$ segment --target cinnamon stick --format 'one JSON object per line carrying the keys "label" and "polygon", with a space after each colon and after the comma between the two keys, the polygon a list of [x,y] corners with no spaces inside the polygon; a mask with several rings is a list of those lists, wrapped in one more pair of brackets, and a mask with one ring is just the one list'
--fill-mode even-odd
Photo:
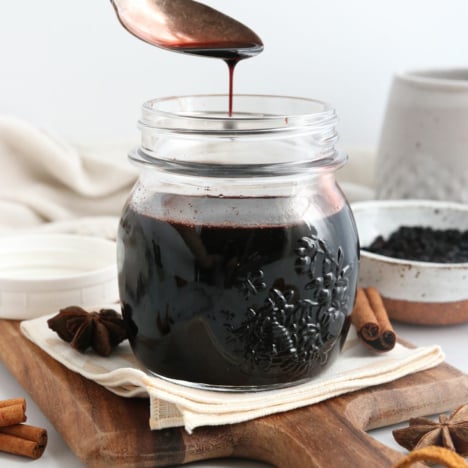
{"label": "cinnamon stick", "polygon": [[352,315],[352,322],[362,339],[366,341],[373,341],[377,339],[379,334],[379,327],[374,313],[371,307],[367,296],[363,288],[358,288],[356,296],[355,305]]}
{"label": "cinnamon stick", "polygon": [[18,404],[22,405],[24,409],[25,412],[26,408],[26,401],[24,398],[20,397],[18,398],[16,398],[4,400],[0,400],[0,408],[2,408]]}
{"label": "cinnamon stick", "polygon": [[396,341],[396,337],[388,316],[380,294],[376,288],[370,287],[368,288],[358,288],[355,305],[351,318],[353,324],[357,331],[358,335],[366,346],[376,351],[382,352],[392,350]]}
{"label": "cinnamon stick", "polygon": [[19,424],[26,420],[26,402],[24,398],[16,398],[0,401],[0,451],[23,456],[35,459],[39,458],[43,453],[47,444],[48,437],[45,429],[24,424]]}
{"label": "cinnamon stick", "polygon": [[25,424],[18,424],[14,425],[0,428],[0,434],[6,434],[17,437],[36,442],[40,445],[45,447],[48,441],[47,430],[43,428],[29,425]]}
{"label": "cinnamon stick", "polygon": [[43,453],[46,446],[34,441],[12,435],[3,433],[0,433],[0,451],[17,455],[19,455],[35,459],[39,458]]}
{"label": "cinnamon stick", "polygon": [[396,336],[392,326],[379,291],[373,287],[368,287],[365,291],[370,305],[375,315],[380,331],[379,344],[382,351],[391,350],[395,346]]}
{"label": "cinnamon stick", "polygon": [[8,426],[20,423],[26,421],[26,416],[25,412],[26,408],[26,402],[22,397],[17,399],[13,399],[0,401],[0,427]]}

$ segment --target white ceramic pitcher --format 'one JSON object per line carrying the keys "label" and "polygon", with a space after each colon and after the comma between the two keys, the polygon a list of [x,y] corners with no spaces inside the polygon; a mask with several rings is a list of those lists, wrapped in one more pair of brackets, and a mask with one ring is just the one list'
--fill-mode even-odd
{"label": "white ceramic pitcher", "polygon": [[376,197],[380,199],[411,198],[460,201],[468,203],[468,69],[441,69],[439,70],[423,70],[404,73],[395,76],[390,91],[380,139],[376,169]]}

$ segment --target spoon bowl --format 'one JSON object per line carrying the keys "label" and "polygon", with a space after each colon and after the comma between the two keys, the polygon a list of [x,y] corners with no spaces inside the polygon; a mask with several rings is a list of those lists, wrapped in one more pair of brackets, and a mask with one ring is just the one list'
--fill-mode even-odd
{"label": "spoon bowl", "polygon": [[256,33],[238,21],[210,7],[198,2],[190,0],[110,0],[120,22],[125,29],[135,36],[144,41],[158,47],[178,52],[228,59],[237,58],[246,58],[257,55],[263,50],[263,43]]}

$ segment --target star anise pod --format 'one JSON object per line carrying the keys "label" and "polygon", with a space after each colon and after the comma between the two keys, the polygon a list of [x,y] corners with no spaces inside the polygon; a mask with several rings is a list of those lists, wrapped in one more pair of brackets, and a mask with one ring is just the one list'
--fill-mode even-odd
{"label": "star anise pod", "polygon": [[71,306],[60,310],[58,314],[48,320],[48,326],[60,336],[64,341],[69,342],[74,349],[83,352],[90,346],[101,356],[109,356],[114,348],[121,342],[127,338],[127,333],[121,316],[115,311],[111,309],[102,309],[98,312],[95,311],[89,312],[82,308],[77,306]]}
{"label": "star anise pod", "polygon": [[409,420],[409,427],[401,429],[397,429],[393,431],[393,435],[396,441],[402,446],[409,450],[417,449],[431,445],[440,446],[445,447],[465,457],[468,456],[468,403],[459,407],[448,416],[444,414],[440,415],[438,422],[424,417],[413,418]]}

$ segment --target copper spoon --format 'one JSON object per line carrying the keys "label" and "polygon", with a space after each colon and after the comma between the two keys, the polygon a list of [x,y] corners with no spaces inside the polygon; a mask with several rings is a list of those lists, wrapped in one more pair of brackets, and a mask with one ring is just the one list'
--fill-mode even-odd
{"label": "copper spoon", "polygon": [[223,59],[236,58],[241,59],[256,55],[263,50],[263,44],[260,38],[250,29],[236,20],[214,9],[196,1],[188,0],[111,0],[119,20],[125,29],[140,39],[155,46],[174,51],[223,58]]}

